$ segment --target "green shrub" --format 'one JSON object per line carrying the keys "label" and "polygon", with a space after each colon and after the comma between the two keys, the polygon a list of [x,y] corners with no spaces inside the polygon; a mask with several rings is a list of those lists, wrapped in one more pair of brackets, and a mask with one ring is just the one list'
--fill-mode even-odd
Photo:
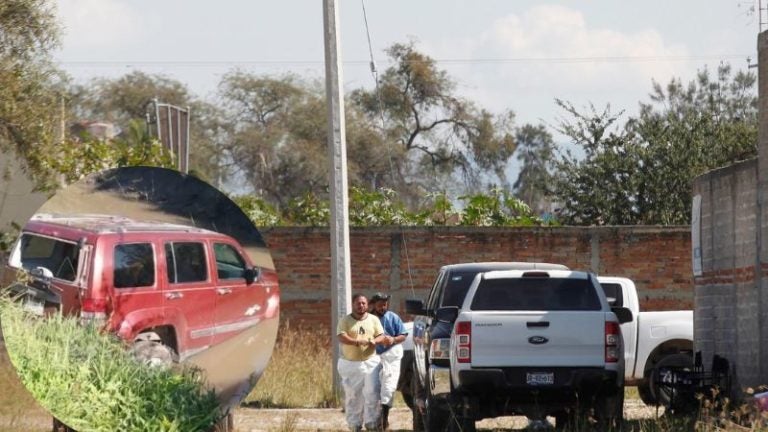
{"label": "green shrub", "polygon": [[149,432],[208,431],[220,416],[216,395],[206,386],[200,371],[184,367],[173,369],[151,367],[138,363],[127,353],[123,344],[116,337],[104,334],[93,326],[81,326],[75,318],[57,314],[44,319],[29,315],[16,303],[4,296],[0,300],[0,315],[9,356],[25,386],[43,407],[47,408],[58,418],[78,431],[144,431]]}

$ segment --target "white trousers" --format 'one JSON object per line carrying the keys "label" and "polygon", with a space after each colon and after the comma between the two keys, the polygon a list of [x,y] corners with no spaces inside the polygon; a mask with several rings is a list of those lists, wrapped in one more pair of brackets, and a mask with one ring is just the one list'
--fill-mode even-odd
{"label": "white trousers", "polygon": [[381,386],[380,391],[380,403],[392,407],[394,394],[396,390],[399,378],[401,362],[403,355],[403,351],[402,344],[397,344],[380,355],[381,361],[379,367],[379,373]]}
{"label": "white trousers", "polygon": [[374,425],[378,422],[380,414],[379,391],[379,374],[377,373],[380,359],[377,354],[365,361],[350,361],[340,358],[337,365],[344,393],[346,419],[349,427],[353,429],[366,425]]}

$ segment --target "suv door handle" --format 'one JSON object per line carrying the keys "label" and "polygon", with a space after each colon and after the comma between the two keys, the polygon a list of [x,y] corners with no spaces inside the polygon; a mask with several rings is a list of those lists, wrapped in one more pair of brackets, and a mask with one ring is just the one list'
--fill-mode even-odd
{"label": "suv door handle", "polygon": [[535,322],[528,322],[526,323],[528,328],[542,327],[546,328],[547,326],[548,328],[550,323],[547,321],[539,321]]}
{"label": "suv door handle", "polygon": [[226,295],[231,293],[232,291],[232,289],[228,288],[220,288],[216,290],[219,295]]}
{"label": "suv door handle", "polygon": [[166,294],[166,298],[169,299],[173,300],[174,299],[178,299],[183,298],[183,294],[178,292],[172,292]]}

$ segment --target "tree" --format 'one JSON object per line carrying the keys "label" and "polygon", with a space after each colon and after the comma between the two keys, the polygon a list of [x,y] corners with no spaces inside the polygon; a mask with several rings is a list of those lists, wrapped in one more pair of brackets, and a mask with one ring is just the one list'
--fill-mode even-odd
{"label": "tree", "polygon": [[327,186],[327,172],[324,151],[325,136],[324,105],[318,94],[297,78],[290,75],[277,78],[258,76],[234,70],[223,77],[219,85],[219,96],[232,122],[228,125],[230,139],[225,147],[228,161],[255,193],[278,207],[287,205],[290,199],[301,196],[309,192],[322,193]]}
{"label": "tree", "polygon": [[395,156],[403,155],[393,167],[397,176],[391,186],[402,192],[416,195],[425,191],[434,192],[455,186],[456,174],[462,178],[465,190],[474,190],[486,183],[506,183],[505,170],[508,161],[515,149],[513,129],[514,114],[510,112],[497,116],[456,95],[456,85],[444,70],[440,70],[433,59],[417,51],[414,44],[395,44],[385,51],[395,64],[385,70],[381,77],[380,91],[361,89],[354,91],[351,98],[371,119],[372,123],[378,123],[383,115],[385,141],[397,144],[401,150]]}
{"label": "tree", "polygon": [[517,147],[516,151],[517,159],[521,164],[520,172],[513,186],[514,195],[525,202],[533,209],[538,212],[549,210],[548,203],[547,188],[553,177],[552,171],[554,167],[555,147],[551,133],[542,125],[536,125],[526,124],[517,130],[515,136]]}
{"label": "tree", "polygon": [[566,102],[557,102],[573,118],[561,124],[560,131],[584,149],[585,157],[581,160],[566,154],[557,164],[557,176],[552,192],[562,205],[561,217],[566,224],[690,224],[691,183],[694,178],[709,170],[757,155],[757,103],[754,74],[743,72],[733,74],[730,65],[721,65],[713,79],[707,69],[700,71],[695,79],[686,85],[674,78],[665,88],[655,82],[649,102],[641,103],[639,116],[629,119],[622,127],[617,123],[619,118],[607,109],[599,113],[592,106],[590,112],[583,114]]}
{"label": "tree", "polygon": [[[327,146],[327,119],[324,89],[317,84],[306,82],[292,75],[277,77],[258,76],[234,70],[223,78],[219,87],[219,96],[232,122],[229,126],[230,140],[225,147],[228,161],[253,191],[277,207],[286,207],[295,198],[306,196],[327,197],[328,179]],[[351,185],[366,185],[374,189],[386,181],[389,171],[388,155],[379,132],[370,124],[369,119],[353,106],[347,105],[346,115],[349,181]]]}
{"label": "tree", "polygon": [[43,0],[5,0],[0,3],[0,148],[5,151],[12,150],[24,160],[34,178],[41,179],[49,175],[41,166],[40,156],[45,154],[61,137],[59,131],[60,110],[54,108],[60,106],[63,74],[50,64],[50,53],[58,44],[59,28],[50,2]]}
{"label": "tree", "polygon": [[552,194],[560,205],[560,218],[565,224],[582,225],[615,225],[636,223],[639,217],[636,202],[636,183],[643,182],[635,174],[641,155],[639,149],[635,146],[631,136],[618,124],[621,114],[612,114],[609,106],[599,113],[591,104],[588,113],[581,113],[569,103],[557,100],[557,104],[572,116],[574,120],[562,123],[559,131],[573,140],[573,144],[584,149],[584,158],[575,157],[570,151],[565,152],[556,163],[555,176],[552,186]]}

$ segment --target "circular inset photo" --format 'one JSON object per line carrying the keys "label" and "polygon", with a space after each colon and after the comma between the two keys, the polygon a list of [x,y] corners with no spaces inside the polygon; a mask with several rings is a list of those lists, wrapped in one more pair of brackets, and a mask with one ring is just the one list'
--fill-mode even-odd
{"label": "circular inset photo", "polygon": [[275,342],[279,319],[279,286],[272,258],[260,234],[243,212],[224,194],[199,179],[169,169],[130,166],[91,175],[55,194],[22,228],[8,258],[1,320],[8,353],[24,385],[64,428],[79,430],[225,430],[232,425],[230,411],[248,395],[268,364]]}

